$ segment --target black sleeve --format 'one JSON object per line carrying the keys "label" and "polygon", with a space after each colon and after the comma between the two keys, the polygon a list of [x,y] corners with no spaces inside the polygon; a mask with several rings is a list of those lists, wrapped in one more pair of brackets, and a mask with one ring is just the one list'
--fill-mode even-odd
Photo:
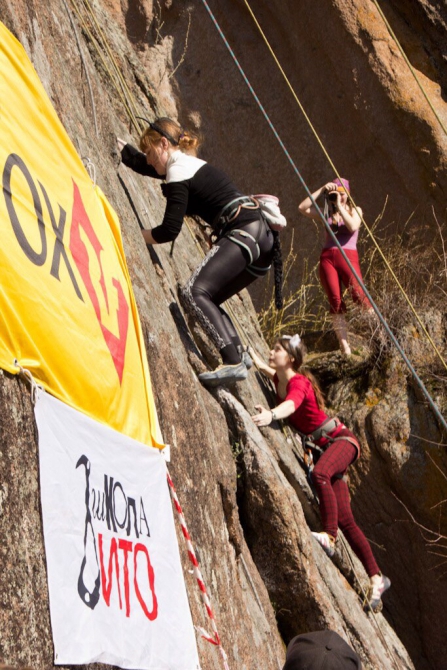
{"label": "black sleeve", "polygon": [[157,243],[163,243],[175,240],[181,229],[184,217],[187,209],[189,193],[189,181],[184,181],[180,182],[174,182],[166,184],[165,191],[166,191],[167,203],[162,224],[151,230],[152,236]]}
{"label": "black sleeve", "polygon": [[145,154],[139,151],[130,144],[126,144],[121,152],[122,163],[134,171],[143,175],[158,179],[164,179],[166,176],[160,175],[156,172],[155,168],[147,163]]}

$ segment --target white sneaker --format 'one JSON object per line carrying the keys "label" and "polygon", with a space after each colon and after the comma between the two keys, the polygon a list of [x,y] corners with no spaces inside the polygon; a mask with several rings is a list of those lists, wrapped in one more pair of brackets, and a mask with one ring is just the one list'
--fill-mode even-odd
{"label": "white sneaker", "polygon": [[384,592],[390,588],[391,582],[389,578],[384,575],[378,574],[371,577],[370,581],[370,585],[366,607],[366,609],[370,609],[374,612],[378,608],[381,602],[381,598]]}
{"label": "white sneaker", "polygon": [[328,533],[324,532],[312,532],[313,537],[317,540],[324,550],[327,555],[331,558],[335,553],[335,541]]}

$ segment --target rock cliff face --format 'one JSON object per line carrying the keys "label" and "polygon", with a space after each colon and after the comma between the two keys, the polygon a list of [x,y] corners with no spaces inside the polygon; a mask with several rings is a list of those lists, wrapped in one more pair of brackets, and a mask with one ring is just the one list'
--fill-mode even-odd
{"label": "rock cliff face", "polygon": [[[445,176],[447,140],[372,3],[367,0],[307,2],[267,2],[256,0],[253,10],[302,105],[340,174],[350,178],[355,201],[363,207],[366,222],[371,225],[387,204],[381,224],[391,234],[401,229],[412,213],[417,212],[413,226],[429,225],[424,234],[429,236],[434,223],[431,206],[443,217],[446,186]],[[298,261],[308,258],[316,263],[322,231],[318,231],[297,213],[297,205],[305,196],[304,190],[259,110],[220,37],[204,11],[201,1],[193,2],[195,22],[188,41],[188,56],[177,74],[181,99],[181,109],[185,123],[189,113],[195,119],[199,110],[206,142],[204,152],[211,157],[219,156],[220,162],[248,192],[273,192],[280,197],[283,211],[296,228],[294,240],[299,252]],[[231,46],[309,187],[313,190],[333,178],[333,170],[273,60],[243,1],[231,3],[217,0],[211,6]],[[382,6],[445,126],[447,117],[442,46],[445,42],[446,10],[439,2],[436,6],[415,0],[404,3],[381,2]],[[175,18],[169,10],[173,29],[180,33],[181,18]],[[298,282],[301,275],[298,271],[290,283]],[[256,299],[260,301],[259,290],[255,288]]]}
{"label": "rock cliff face", "polygon": [[[177,241],[173,258],[163,246],[146,251],[138,224],[148,227],[160,221],[164,205],[159,186],[129,173],[120,163],[115,147],[115,135],[138,141],[128,130],[128,104],[131,95],[143,116],[175,115],[200,125],[206,136],[205,156],[228,170],[243,189],[279,193],[291,214],[300,189],[290,188],[293,176],[247,95],[200,2],[103,1],[94,3],[0,0],[1,18],[25,46],[74,144],[96,164],[98,181],[119,214],[128,264],[142,321],[157,407],[165,440],[173,446],[171,470],[200,560],[231,669],[282,668],[285,643],[296,633],[330,627],[350,641],[368,669],[399,668],[435,669],[447,665],[444,639],[446,601],[445,576],[420,531],[409,515],[425,527],[445,533],[441,504],[445,496],[446,452],[428,450],[418,437],[437,443],[442,441],[432,419],[396,361],[391,362],[383,379],[364,361],[342,366],[336,354],[319,355],[313,364],[324,384],[333,407],[361,438],[364,456],[351,475],[354,510],[393,584],[383,613],[374,617],[363,613],[357,580],[366,582],[366,573],[341,543],[333,563],[313,541],[309,530],[319,527],[318,511],[302,467],[300,446],[276,427],[259,431],[249,419],[255,404],[269,402],[269,392],[252,369],[248,382],[209,394],[195,378],[217,356],[179,301],[179,290],[199,262],[205,247],[200,223],[190,220]],[[445,143],[427,115],[380,22],[367,1],[311,3],[271,2],[256,1],[255,10],[271,32],[270,37],[343,172],[355,174],[360,199],[373,212],[386,193],[393,193],[393,209],[405,208],[403,216],[429,193],[425,202],[439,203],[445,190]],[[52,667],[52,649],[39,504],[36,434],[28,390],[21,380],[0,374],[0,519],[2,570],[0,580],[0,659],[45,670]],[[217,1],[212,4],[250,73],[271,106],[271,111],[314,185],[331,176],[268,60],[241,3]],[[421,2],[414,2],[414,15],[424,27],[424,42],[416,42],[417,24],[404,27],[406,6],[386,6],[399,23],[416,62],[425,48],[432,57],[423,74],[444,86],[441,73],[442,46],[437,36],[444,19]],[[231,299],[231,308],[246,339],[264,354],[266,349],[248,293]],[[179,536],[194,623],[207,626],[199,595]],[[198,640],[203,670],[220,667],[217,651],[206,642]],[[328,78],[331,82],[331,95],[324,93]],[[99,46],[106,38],[110,53]],[[399,86],[390,85],[392,73]]]}

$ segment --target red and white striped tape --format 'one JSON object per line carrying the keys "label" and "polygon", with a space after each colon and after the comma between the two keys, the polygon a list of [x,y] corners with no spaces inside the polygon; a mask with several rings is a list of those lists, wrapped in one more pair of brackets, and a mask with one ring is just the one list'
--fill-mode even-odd
{"label": "red and white striped tape", "polygon": [[218,647],[222,657],[225,670],[229,670],[227,655],[222,646],[210,601],[207,593],[206,588],[199,566],[191,540],[182,508],[179,502],[173,482],[167,471],[167,477],[170,493],[180,521],[181,529],[187,545],[188,555],[193,566],[193,571],[195,576],[201,593],[202,599],[210,619],[214,635],[210,635],[204,628],[195,626],[203,638],[212,644]]}

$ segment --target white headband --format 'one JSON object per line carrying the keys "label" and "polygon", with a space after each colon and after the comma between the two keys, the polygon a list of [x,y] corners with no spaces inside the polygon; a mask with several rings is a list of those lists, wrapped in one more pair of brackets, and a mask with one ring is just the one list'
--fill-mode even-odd
{"label": "white headband", "polygon": [[284,335],[282,339],[286,339],[290,341],[290,345],[294,348],[296,348],[300,346],[301,340],[300,336],[297,334],[293,336]]}

